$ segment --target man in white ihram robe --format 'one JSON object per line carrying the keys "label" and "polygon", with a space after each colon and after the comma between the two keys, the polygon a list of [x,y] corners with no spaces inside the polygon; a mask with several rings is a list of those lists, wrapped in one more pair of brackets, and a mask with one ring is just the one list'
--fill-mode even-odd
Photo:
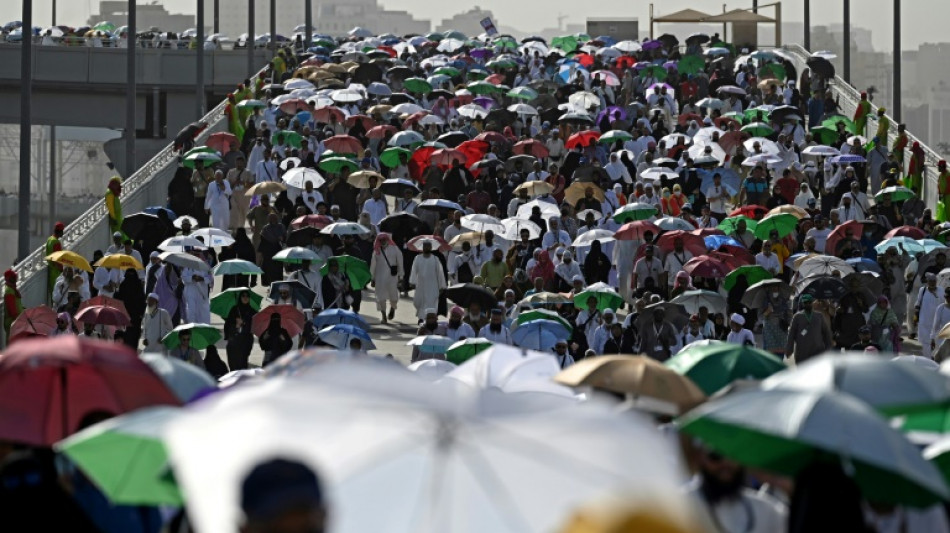
{"label": "man in white ihram robe", "polygon": [[213,281],[212,274],[188,268],[184,268],[182,274],[182,282],[184,283],[183,296],[185,311],[183,322],[210,324],[211,320],[210,313],[209,290]]}
{"label": "man in white ihram robe", "polygon": [[214,182],[210,184],[207,190],[204,207],[209,212],[210,216],[211,226],[224,231],[228,231],[230,227],[230,197],[232,193],[231,186],[224,178],[224,173],[220,170],[215,172],[214,177]]}
{"label": "man in white ihram robe", "polygon": [[410,274],[409,283],[415,286],[413,299],[418,319],[425,320],[425,310],[431,308],[438,308],[439,292],[446,288],[446,278],[441,262],[431,252],[431,244],[427,242],[423,244],[423,253],[414,259]]}

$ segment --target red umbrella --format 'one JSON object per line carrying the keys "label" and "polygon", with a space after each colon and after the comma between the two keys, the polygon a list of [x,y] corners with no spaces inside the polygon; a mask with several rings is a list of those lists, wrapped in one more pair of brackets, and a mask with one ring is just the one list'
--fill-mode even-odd
{"label": "red umbrella", "polygon": [[378,49],[385,52],[394,58],[399,54],[397,52],[393,47],[389,46],[378,46],[377,49]]}
{"label": "red umbrella", "polygon": [[618,69],[624,69],[633,67],[637,61],[634,57],[626,55],[618,57],[615,63]]}
{"label": "red umbrella", "polygon": [[373,127],[367,132],[366,136],[371,139],[380,139],[384,138],[387,134],[395,134],[398,130],[394,126],[390,125],[380,125]]}
{"label": "red umbrella", "polygon": [[545,145],[539,141],[534,139],[530,139],[522,141],[515,144],[512,151],[516,154],[522,154],[531,155],[538,158],[546,158],[550,156],[549,151]]}
{"label": "red umbrella", "polygon": [[324,143],[327,148],[337,153],[361,154],[363,150],[362,144],[354,137],[347,135],[335,135],[325,140]]}
{"label": "red umbrella", "polygon": [[500,133],[493,131],[485,131],[475,137],[475,140],[485,141],[491,143],[507,143],[508,139]]}
{"label": "red umbrella", "polygon": [[403,122],[403,129],[409,130],[423,118],[429,115],[431,112],[423,110],[413,114],[406,118]]}
{"label": "red umbrella", "polygon": [[614,236],[615,240],[642,240],[644,233],[651,232],[654,236],[663,231],[653,223],[645,220],[640,220],[627,223],[622,226],[616,231]]}
{"label": "red umbrella", "polygon": [[705,243],[702,237],[680,230],[674,230],[665,233],[657,240],[656,244],[664,252],[669,253],[674,250],[674,242],[678,239],[683,240],[684,249],[690,252],[694,257],[705,254],[707,250]]}
{"label": "red umbrella", "polygon": [[370,130],[377,125],[376,121],[370,117],[365,115],[352,115],[343,122],[346,127],[353,127],[357,122],[361,122],[366,130]]}
{"label": "red umbrella", "polygon": [[[469,140],[462,143],[455,148],[466,156],[463,165],[467,168],[469,168],[484,157],[490,151],[491,145],[485,141],[473,140]],[[474,177],[478,177],[480,173],[480,169],[471,170]]]}
{"label": "red umbrella", "polygon": [[595,60],[590,54],[586,53],[579,53],[574,56],[573,59],[580,63],[583,66],[588,68],[593,65]]}
{"label": "red umbrella", "polygon": [[863,224],[854,220],[850,220],[838,226],[828,235],[825,246],[825,254],[834,256],[836,255],[837,247],[843,239],[859,240],[863,232],[864,228]]}
{"label": "red umbrella", "polygon": [[495,85],[499,85],[503,84],[505,80],[505,76],[501,74],[494,74],[487,77],[484,81],[491,83]]}
{"label": "red umbrella", "polygon": [[436,150],[436,148],[429,146],[424,146],[414,151],[408,163],[411,178],[417,182],[423,183],[423,175],[425,171],[430,165],[430,157]]}
{"label": "red umbrella", "polygon": [[727,152],[731,151],[734,148],[742,144],[742,143],[747,136],[748,135],[740,131],[730,131],[720,135],[719,143],[722,148]]}
{"label": "red umbrella", "polygon": [[333,223],[333,220],[326,216],[322,215],[304,215],[293,220],[290,225],[290,229],[299,229],[305,227],[314,227],[318,229],[322,229],[327,226]]}
{"label": "red umbrella", "polygon": [[590,130],[586,130],[572,134],[568,139],[566,146],[569,149],[573,149],[578,146],[583,147],[595,142],[599,139],[600,133]]}
{"label": "red umbrella", "polygon": [[294,98],[284,101],[279,107],[280,110],[290,115],[294,115],[300,111],[312,111],[312,106],[304,100],[299,98]]}
{"label": "red umbrella", "polygon": [[727,273],[732,270],[726,264],[719,260],[705,255],[701,255],[690,260],[682,268],[692,276],[721,279],[725,277]]}
{"label": "red umbrella", "polygon": [[126,313],[119,309],[109,306],[90,306],[81,310],[76,314],[75,319],[80,322],[101,325],[123,327],[131,323],[130,318]]}
{"label": "red umbrella", "polygon": [[10,329],[8,340],[11,344],[14,340],[38,336],[47,336],[56,326],[57,315],[52,309],[44,305],[42,305],[24,310],[13,322]]}
{"label": "red umbrella", "polygon": [[[733,251],[715,251],[708,253],[709,257],[722,261],[729,269],[731,271],[741,266],[754,264],[754,258],[748,251],[740,248],[737,252]],[[733,246],[724,245],[719,249],[732,248],[738,248]]]}
{"label": "red umbrella", "polygon": [[423,251],[421,241],[428,240],[432,240],[438,243],[438,246],[433,247],[434,251],[448,252],[452,250],[452,248],[444,238],[436,235],[419,235],[409,240],[406,244],[407,249],[413,252],[421,253]]}
{"label": "red umbrella", "polygon": [[741,128],[742,125],[739,121],[732,117],[719,117],[714,120],[715,125],[721,129],[725,129],[734,124],[737,128]]}
{"label": "red umbrella", "polygon": [[227,132],[216,132],[218,133],[211,134],[205,144],[207,146],[216,150],[224,155],[238,147],[240,143],[234,134]]}
{"label": "red umbrella", "polygon": [[91,306],[109,306],[118,309],[128,316],[129,316],[127,309],[123,301],[118,299],[99,295],[83,302],[78,309],[81,310]]}
{"label": "red umbrella", "polygon": [[277,305],[270,305],[254,315],[252,319],[252,330],[253,334],[259,337],[265,332],[268,327],[272,315],[276,313],[280,316],[281,327],[287,331],[290,336],[295,336],[302,333],[305,321],[305,317],[303,313],[293,305],[283,304]]}
{"label": "red umbrella", "polygon": [[10,347],[0,358],[0,410],[0,440],[24,443],[33,446],[50,446],[76,431],[84,417],[90,414],[103,412],[115,415],[154,405],[181,405],[175,396],[145,362],[138,358],[135,352],[123,344],[83,338],[71,335],[63,335],[52,338],[23,340]]}
{"label": "red umbrella", "polygon": [[904,225],[905,226],[900,226],[891,230],[884,235],[885,240],[895,237],[902,236],[917,240],[927,238],[927,235],[924,231],[917,227]]}
{"label": "red umbrella", "polygon": [[689,232],[704,238],[708,236],[717,235],[726,235],[725,232],[718,228],[700,228]]}
{"label": "red umbrella", "polygon": [[745,216],[757,220],[761,219],[768,211],[765,207],[754,204],[742,206],[729,213],[728,217],[741,216]]}
{"label": "red umbrella", "polygon": [[439,149],[432,153],[430,157],[430,161],[440,166],[444,166],[446,167],[451,166],[454,161],[458,161],[464,163],[467,159],[466,154],[456,149],[445,148],[443,149]]}
{"label": "red umbrella", "polygon": [[703,121],[703,117],[697,114],[693,113],[680,114],[678,121],[679,124],[684,126],[688,124],[689,121],[693,120],[697,121],[700,125]]}
{"label": "red umbrella", "polygon": [[344,113],[338,107],[332,106],[328,106],[326,107],[320,108],[313,111],[313,116],[315,121],[325,123],[330,123],[331,117],[335,117],[338,122],[344,122],[346,118]]}

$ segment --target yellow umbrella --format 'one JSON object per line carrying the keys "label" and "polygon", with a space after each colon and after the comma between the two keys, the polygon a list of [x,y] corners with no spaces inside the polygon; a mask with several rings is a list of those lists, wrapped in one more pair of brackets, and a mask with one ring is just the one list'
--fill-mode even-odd
{"label": "yellow umbrella", "polygon": [[267,194],[275,194],[288,189],[283,183],[271,181],[266,181],[261,183],[256,184],[248,189],[245,193],[245,196],[251,196]]}
{"label": "yellow umbrella", "polygon": [[46,256],[47,260],[58,263],[62,265],[87,271],[92,272],[93,270],[88,261],[83,257],[77,253],[72,251],[58,251]]}
{"label": "yellow umbrella", "polygon": [[539,196],[553,192],[554,188],[552,185],[544,181],[536,180],[528,181],[521,184],[516,188],[514,192],[517,193],[522,190],[525,190],[529,196]]}
{"label": "yellow umbrella", "polygon": [[601,202],[605,201],[604,191],[594,184],[586,182],[575,182],[565,190],[565,200],[572,205],[576,204],[580,199],[585,197],[585,192],[588,188],[593,189],[593,194],[594,198]]}
{"label": "yellow umbrella", "polygon": [[783,205],[770,210],[766,215],[766,216],[778,214],[790,214],[801,220],[810,216],[805,209],[794,205]]}
{"label": "yellow umbrella", "polygon": [[144,266],[132,256],[125,254],[112,254],[104,257],[95,263],[95,266],[99,266],[108,268],[129,269],[143,270]]}

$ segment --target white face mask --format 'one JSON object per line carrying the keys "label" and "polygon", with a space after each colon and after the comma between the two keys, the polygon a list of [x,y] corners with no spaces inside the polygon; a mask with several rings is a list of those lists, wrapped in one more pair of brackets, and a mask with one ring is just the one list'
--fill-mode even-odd
{"label": "white face mask", "polygon": [[775,299],[779,298],[780,293],[778,292],[772,292],[772,298]]}

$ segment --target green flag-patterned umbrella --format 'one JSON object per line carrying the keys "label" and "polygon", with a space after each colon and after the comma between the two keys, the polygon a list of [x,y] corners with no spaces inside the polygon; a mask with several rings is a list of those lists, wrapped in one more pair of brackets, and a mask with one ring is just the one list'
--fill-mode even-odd
{"label": "green flag-patterned umbrella", "polygon": [[786,69],[781,65],[777,63],[768,63],[759,69],[759,74],[762,79],[773,77],[779,80],[784,80],[787,76]]}
{"label": "green flag-patterned umbrella", "polygon": [[616,309],[624,304],[623,298],[611,287],[604,283],[595,283],[574,297],[574,303],[577,308],[586,310],[588,298],[594,297],[597,301],[597,309],[601,311],[605,309]]}
{"label": "green flag-patterned umbrella", "polygon": [[657,215],[657,211],[654,205],[645,203],[634,202],[625,205],[617,209],[612,216],[615,221],[621,224],[632,221],[641,220],[646,220]]}
{"label": "green flag-patterned umbrella", "polygon": [[874,196],[876,202],[883,202],[884,196],[890,195],[892,202],[898,203],[917,196],[913,191],[905,187],[899,186],[891,186],[893,187],[888,187],[881,190]]}
{"label": "green flag-patterned umbrella", "polygon": [[573,327],[569,322],[554,311],[543,309],[535,309],[520,313],[515,321],[519,325],[525,322],[536,320],[549,320],[557,322],[565,326],[569,331],[573,331]]}

